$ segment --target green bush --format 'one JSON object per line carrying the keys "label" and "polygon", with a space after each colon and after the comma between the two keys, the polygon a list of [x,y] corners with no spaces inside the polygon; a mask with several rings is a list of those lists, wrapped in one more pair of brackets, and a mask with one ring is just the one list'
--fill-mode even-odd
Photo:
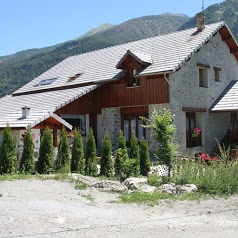
{"label": "green bush", "polygon": [[45,174],[51,172],[53,169],[53,139],[51,130],[47,127],[44,131],[42,136],[41,138],[39,154],[38,165],[37,167],[40,174]]}
{"label": "green bush", "polygon": [[85,156],[85,160],[86,166],[85,171],[86,175],[90,176],[94,176],[94,177],[98,175],[97,163],[96,152],[96,146],[95,139],[94,137],[92,128],[90,128],[90,131],[87,137],[86,143]]}
{"label": "green bush", "polygon": [[152,186],[159,187],[162,183],[163,182],[163,178],[160,176],[156,174],[152,174],[148,177],[147,182],[150,186]]}
{"label": "green bush", "polygon": [[130,177],[137,177],[139,175],[140,169],[138,163],[138,161],[136,159],[132,158],[128,159],[126,159],[123,163],[120,175],[120,180],[122,181]]}
{"label": "green bush", "polygon": [[70,157],[70,149],[68,141],[66,129],[64,127],[61,131],[61,136],[58,148],[58,155],[57,166],[57,170],[59,170],[63,168],[67,168],[69,173]]}
{"label": "green bush", "polygon": [[118,145],[117,149],[121,148],[122,149],[127,149],[126,145],[126,141],[124,135],[123,136],[123,132],[121,129],[119,132]]}
{"label": "green bush", "polygon": [[3,139],[2,144],[0,148],[0,173],[3,174],[11,174],[15,172],[16,170],[16,162],[17,158],[16,153],[16,141],[15,137],[11,136],[11,130],[8,124],[7,126],[3,132]]}
{"label": "green bush", "polygon": [[71,172],[77,172],[83,175],[85,172],[85,163],[84,152],[83,143],[82,139],[81,132],[76,129],[75,128],[74,134],[74,138],[72,150],[71,167]]}
{"label": "green bush", "polygon": [[148,143],[143,136],[141,143],[140,144],[140,174],[144,176],[147,176],[150,170],[151,163],[149,153]]}
{"label": "green bush", "polygon": [[115,175],[119,178],[122,172],[123,166],[125,160],[129,159],[128,156],[127,150],[126,148],[124,149],[120,148],[116,150],[114,154],[115,159],[114,164]]}
{"label": "green bush", "polygon": [[113,169],[112,152],[112,145],[110,137],[108,133],[106,131],[106,133],[103,140],[102,144],[101,153],[101,167],[100,174],[101,176],[112,177],[113,175]]}
{"label": "green bush", "polygon": [[31,174],[35,172],[35,168],[34,151],[34,144],[32,135],[30,129],[27,129],[23,139],[23,150],[21,159],[20,164],[20,172],[28,174]]}

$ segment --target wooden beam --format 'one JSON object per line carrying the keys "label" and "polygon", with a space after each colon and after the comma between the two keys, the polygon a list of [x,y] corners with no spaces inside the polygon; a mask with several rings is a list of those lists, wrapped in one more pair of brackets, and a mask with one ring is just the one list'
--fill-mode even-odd
{"label": "wooden beam", "polygon": [[205,64],[201,63],[197,63],[198,68],[199,67],[206,68],[210,68],[210,65]]}
{"label": "wooden beam", "polygon": [[233,37],[230,35],[226,36],[222,36],[222,41],[227,41],[231,39]]}
{"label": "wooden beam", "polygon": [[56,147],[58,146],[57,135],[57,129],[53,129],[53,146]]}
{"label": "wooden beam", "polygon": [[187,112],[207,112],[207,109],[205,108],[198,108],[186,107],[182,107],[182,111]]}
{"label": "wooden beam", "polygon": [[219,67],[214,66],[213,69],[219,71],[221,71],[221,68]]}
{"label": "wooden beam", "polygon": [[236,53],[238,52],[238,48],[237,47],[232,49],[231,47],[230,52],[231,54]]}

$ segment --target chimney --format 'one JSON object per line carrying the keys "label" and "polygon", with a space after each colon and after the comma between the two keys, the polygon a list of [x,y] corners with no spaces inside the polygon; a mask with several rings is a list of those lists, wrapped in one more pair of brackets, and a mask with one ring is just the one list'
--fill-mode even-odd
{"label": "chimney", "polygon": [[27,118],[29,116],[30,112],[30,108],[26,106],[22,107],[22,118]]}
{"label": "chimney", "polygon": [[205,27],[205,17],[204,12],[201,12],[196,15],[197,17],[197,31],[202,31]]}

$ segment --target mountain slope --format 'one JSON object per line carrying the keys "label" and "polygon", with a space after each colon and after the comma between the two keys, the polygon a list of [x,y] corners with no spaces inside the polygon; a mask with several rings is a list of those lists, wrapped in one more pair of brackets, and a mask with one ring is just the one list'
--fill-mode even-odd
{"label": "mountain slope", "polygon": [[64,59],[69,56],[87,52],[107,47],[114,45],[145,38],[174,31],[175,31],[185,23],[188,19],[188,17],[184,15],[163,14],[158,16],[150,16],[142,17],[130,20],[117,26],[114,26],[90,36],[66,42],[62,44],[58,47],[48,52],[43,52],[39,54],[34,54],[30,57],[14,57],[6,60],[0,63],[0,97],[13,92],[15,90],[53,66]]}

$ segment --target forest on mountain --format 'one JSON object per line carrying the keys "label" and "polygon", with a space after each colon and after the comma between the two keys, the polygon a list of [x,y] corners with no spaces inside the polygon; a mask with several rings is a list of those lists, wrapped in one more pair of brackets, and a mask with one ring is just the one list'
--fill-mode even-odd
{"label": "forest on mountain", "polygon": [[[61,44],[40,49],[32,49],[19,52],[15,54],[0,57],[0,97],[11,93],[34,78],[38,76],[64,59],[69,56],[83,53],[115,45],[142,39],[154,36],[168,33],[196,26],[196,16],[192,18],[182,14],[175,14],[165,13],[165,14],[154,16],[148,16],[132,19],[124,23],[115,26],[107,24],[95,29],[93,29],[87,33],[73,40],[70,40]],[[205,11],[206,20],[206,24],[224,20],[230,28],[234,36],[238,39],[238,0],[227,0],[221,3],[209,6]]]}

